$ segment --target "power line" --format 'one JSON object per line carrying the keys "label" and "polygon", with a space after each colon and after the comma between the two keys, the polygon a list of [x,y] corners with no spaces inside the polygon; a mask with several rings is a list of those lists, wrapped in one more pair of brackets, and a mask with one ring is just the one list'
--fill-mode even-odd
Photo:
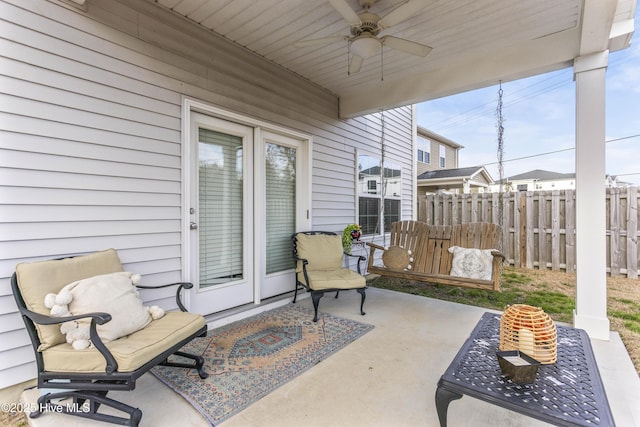
{"label": "power line", "polygon": [[[530,155],[516,158],[503,160],[496,162],[487,163],[483,166],[490,166],[502,163],[511,162],[549,155],[556,154],[569,151],[573,151],[577,148],[573,147],[569,147],[571,148],[566,148],[547,152],[535,154]],[[622,137],[606,140],[605,139],[605,143],[617,142],[634,138],[640,137],[640,134],[631,135]],[[640,172],[634,172],[636,173],[612,174],[618,177],[627,176],[631,176],[640,175]]]}
{"label": "power line", "polygon": [[[510,159],[506,159],[502,161],[504,162],[510,162],[528,159],[538,157],[569,151],[575,150],[575,146],[571,148],[567,148],[553,151],[526,156]],[[484,165],[487,166],[494,165],[500,163],[498,162],[491,162]]]}
{"label": "power line", "polygon": [[[557,72],[545,78],[534,82],[526,86],[510,91],[510,96],[505,99],[504,106],[506,107],[526,101],[538,96],[554,91],[563,87],[568,84],[572,83],[571,79],[567,78],[566,72]],[[432,125],[431,128],[440,133],[445,130],[456,126],[494,114],[495,110],[495,102],[492,98],[492,100],[445,119],[438,125]],[[539,88],[537,87],[550,83],[546,86]],[[512,97],[511,96],[521,94],[520,96]]]}
{"label": "power line", "polygon": [[[566,69],[552,73],[547,77],[536,81],[528,85],[514,90],[510,92],[510,96],[518,95],[519,93],[523,94],[514,98],[506,98],[504,104],[505,107],[523,102],[550,92],[560,89],[569,84],[573,83],[572,79],[566,76],[572,70]],[[438,125],[431,126],[429,127],[440,133],[455,126],[495,114],[495,101],[492,100],[452,116],[444,120]],[[611,60],[608,64],[610,68],[616,67],[625,63],[632,59],[631,55],[623,57],[617,57]],[[536,88],[547,83],[551,83],[546,86]],[[527,93],[530,89],[531,92]]]}

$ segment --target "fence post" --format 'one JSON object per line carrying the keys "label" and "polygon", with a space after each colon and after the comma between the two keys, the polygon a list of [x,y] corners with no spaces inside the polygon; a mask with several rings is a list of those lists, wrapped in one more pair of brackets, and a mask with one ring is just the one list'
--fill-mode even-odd
{"label": "fence post", "polygon": [[568,272],[575,272],[575,267],[576,243],[575,228],[576,211],[575,210],[575,190],[565,190],[565,243],[566,247],[565,252],[566,259],[565,262],[565,270]]}
{"label": "fence post", "polygon": [[629,187],[627,190],[627,222],[626,226],[627,238],[627,243],[626,247],[627,251],[627,277],[636,279],[638,276],[638,202],[638,187]]}
{"label": "fence post", "polygon": [[551,252],[551,266],[552,270],[556,271],[560,269],[560,195],[559,190],[552,190],[551,195],[551,245],[552,245]]}
{"label": "fence post", "polygon": [[[516,253],[519,253],[518,247],[514,247],[515,243],[511,243],[513,240],[518,241],[512,236],[511,229],[511,218],[514,213],[510,211],[511,201],[513,198],[511,193],[504,193],[502,200],[502,217],[503,239],[503,250],[507,263],[510,264],[510,260],[514,259]],[[512,211],[516,211],[515,205]]]}
{"label": "fence post", "polygon": [[534,205],[533,192],[527,192],[523,210],[524,214],[524,222],[525,233],[524,246],[525,244],[524,253],[526,255],[524,267],[529,268],[534,268],[534,231],[535,226],[534,221]]}
{"label": "fence post", "polygon": [[546,242],[547,224],[547,212],[546,205],[547,207],[546,191],[537,192],[538,204],[538,269],[547,269],[547,257],[548,259]]}
{"label": "fence post", "polygon": [[620,223],[621,219],[620,204],[620,193],[618,188],[607,188],[609,203],[609,222],[608,226],[609,230],[609,261],[610,267],[609,271],[611,276],[616,276],[620,274],[621,266],[620,239]]}

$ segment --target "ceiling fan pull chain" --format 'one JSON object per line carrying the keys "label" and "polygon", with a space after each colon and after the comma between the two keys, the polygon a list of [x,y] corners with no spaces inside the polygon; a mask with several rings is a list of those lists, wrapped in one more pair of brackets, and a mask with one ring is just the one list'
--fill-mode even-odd
{"label": "ceiling fan pull chain", "polygon": [[381,80],[383,83],[384,79],[384,48],[382,45],[381,50],[381,56],[380,54],[381,60]]}
{"label": "ceiling fan pull chain", "polygon": [[348,41],[347,60],[347,66],[348,76],[350,76],[351,62],[351,45],[352,41],[350,40]]}
{"label": "ceiling fan pull chain", "polygon": [[380,219],[382,224],[382,228],[381,233],[383,236],[383,246],[386,247],[385,218],[385,199],[386,193],[385,170],[386,161],[385,136],[385,111],[383,106],[380,113],[381,127],[381,153],[380,174],[381,184],[380,215]]}

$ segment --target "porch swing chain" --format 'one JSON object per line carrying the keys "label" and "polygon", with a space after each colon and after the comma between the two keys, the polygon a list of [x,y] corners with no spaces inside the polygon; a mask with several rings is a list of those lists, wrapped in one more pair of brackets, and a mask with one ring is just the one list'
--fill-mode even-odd
{"label": "porch swing chain", "polygon": [[382,228],[381,232],[383,236],[383,246],[386,247],[385,219],[384,214],[384,204],[385,200],[386,188],[384,176],[385,156],[385,120],[384,109],[381,109],[381,168],[380,168],[381,186],[380,219],[381,217]]}
{"label": "porch swing chain", "polygon": [[[497,121],[497,148],[498,168],[500,187],[499,185],[498,210],[498,223],[502,232],[502,236],[498,241],[498,249],[502,254],[504,244],[503,242],[505,234],[504,229],[504,168],[503,164],[504,146],[504,128],[503,124],[504,120],[503,115],[503,89],[502,90],[501,80],[498,92],[498,99],[496,111]],[[502,272],[504,261],[500,263],[500,282],[502,282]]]}

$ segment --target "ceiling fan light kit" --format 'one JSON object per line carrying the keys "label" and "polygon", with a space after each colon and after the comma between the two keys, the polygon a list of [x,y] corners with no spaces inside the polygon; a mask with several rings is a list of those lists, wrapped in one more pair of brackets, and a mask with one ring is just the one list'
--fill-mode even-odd
{"label": "ceiling fan light kit", "polygon": [[358,73],[364,60],[381,53],[383,46],[417,56],[424,57],[431,51],[431,47],[420,43],[388,35],[378,37],[379,33],[409,18],[433,2],[435,0],[408,0],[382,18],[369,10],[374,4],[376,0],[360,0],[360,6],[365,10],[358,14],[349,6],[346,0],[327,0],[350,26],[350,36],[333,36],[316,39],[302,40],[294,44],[301,48],[326,44],[345,39],[348,43],[349,56],[348,69],[348,75]]}
{"label": "ceiling fan light kit", "polygon": [[373,36],[364,34],[351,41],[351,52],[355,55],[359,56],[365,59],[379,53],[382,47],[381,40]]}

